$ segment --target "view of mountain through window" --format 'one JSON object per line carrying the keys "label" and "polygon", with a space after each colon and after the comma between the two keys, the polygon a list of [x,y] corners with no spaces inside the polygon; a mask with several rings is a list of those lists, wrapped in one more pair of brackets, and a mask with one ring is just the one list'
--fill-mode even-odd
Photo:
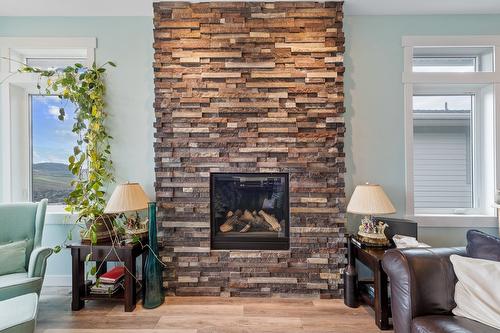
{"label": "view of mountain through window", "polygon": [[[76,140],[76,136],[71,132],[76,106],[66,100],[62,100],[55,96],[31,95],[32,142],[32,201],[39,201],[44,198],[48,199],[50,204],[63,205],[64,200],[71,190],[71,181],[73,177],[71,173],[68,169],[68,158],[72,153]],[[65,117],[64,121],[58,120],[59,110],[62,106],[65,110]]]}

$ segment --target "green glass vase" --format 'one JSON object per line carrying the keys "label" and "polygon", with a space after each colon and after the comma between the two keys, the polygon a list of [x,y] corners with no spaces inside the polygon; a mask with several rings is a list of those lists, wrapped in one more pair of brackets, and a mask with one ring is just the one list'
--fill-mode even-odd
{"label": "green glass vase", "polygon": [[151,201],[148,205],[149,227],[149,249],[144,268],[144,290],[143,307],[149,309],[155,308],[164,303],[164,293],[162,283],[162,269],[160,265],[159,258],[157,238],[156,209],[156,203]]}

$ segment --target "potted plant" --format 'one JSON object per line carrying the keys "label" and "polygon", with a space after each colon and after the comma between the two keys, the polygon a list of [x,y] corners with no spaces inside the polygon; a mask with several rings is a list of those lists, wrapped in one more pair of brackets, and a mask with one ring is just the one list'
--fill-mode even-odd
{"label": "potted plant", "polygon": [[[56,95],[62,100],[69,100],[76,106],[74,122],[72,131],[77,137],[72,155],[68,157],[69,169],[75,178],[71,183],[72,189],[65,201],[66,209],[69,213],[78,215],[75,224],[82,227],[81,236],[83,241],[87,240],[94,245],[103,240],[110,241],[112,249],[120,243],[119,235],[126,232],[124,226],[115,224],[121,214],[105,213],[106,201],[106,187],[114,181],[110,147],[110,136],[105,125],[107,115],[104,109],[105,104],[104,100],[105,92],[104,74],[107,66],[117,67],[113,62],[109,61],[99,67],[95,63],[89,68],[85,68],[81,63],[66,67],[62,70],[45,70],[21,64],[19,72],[38,74],[38,80],[37,87],[41,93],[49,95]],[[149,278],[146,284],[146,289],[155,290],[161,290],[161,269],[159,265],[163,265],[158,256],[158,251],[156,243],[156,229],[150,230],[154,239],[153,246],[141,243],[140,235],[144,234],[144,226],[133,225],[131,236],[134,242],[148,248],[151,254],[148,258],[148,266],[150,271],[154,273],[146,274]],[[163,298],[150,292],[154,297],[148,297],[148,307],[155,307],[163,302]],[[65,117],[65,110],[62,106],[59,110],[59,120],[64,121]],[[149,207],[149,217],[154,216],[156,208],[154,204]],[[101,267],[92,266],[90,274],[95,276]],[[86,261],[92,261],[92,252],[86,256]],[[55,246],[54,252],[59,252],[62,246]],[[70,230],[67,240],[72,239]],[[156,219],[152,220],[156,227]],[[133,223],[138,223],[138,217]]]}
{"label": "potted plant", "polygon": [[[107,62],[103,65],[98,67],[95,63],[89,68],[85,68],[81,63],[66,67],[62,70],[45,70],[29,66],[23,64],[19,70],[23,73],[33,73],[38,74],[37,88],[46,94],[55,94],[61,99],[70,100],[76,107],[75,116],[72,131],[77,137],[72,154],[68,157],[69,169],[75,178],[70,182],[73,189],[65,200],[67,211],[77,215],[77,224],[82,226],[82,240],[87,240],[94,244],[103,239],[109,240],[113,236],[115,215],[104,214],[106,186],[113,181],[112,165],[110,147],[110,136],[105,125],[107,114],[104,110],[105,83],[104,76],[107,65],[115,67],[114,62]],[[62,106],[59,110],[59,120],[63,121],[65,117],[65,111]],[[60,247],[54,250],[59,251]]]}

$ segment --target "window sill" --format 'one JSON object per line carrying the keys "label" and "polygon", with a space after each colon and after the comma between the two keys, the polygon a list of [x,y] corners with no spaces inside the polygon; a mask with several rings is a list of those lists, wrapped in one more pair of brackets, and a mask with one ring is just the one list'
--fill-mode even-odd
{"label": "window sill", "polygon": [[493,227],[497,227],[499,226],[497,217],[489,215],[454,215],[436,214],[434,215],[423,215],[407,216],[408,219],[412,220],[417,222],[419,227],[448,227],[452,228],[456,227],[471,228],[476,227],[480,228]]}

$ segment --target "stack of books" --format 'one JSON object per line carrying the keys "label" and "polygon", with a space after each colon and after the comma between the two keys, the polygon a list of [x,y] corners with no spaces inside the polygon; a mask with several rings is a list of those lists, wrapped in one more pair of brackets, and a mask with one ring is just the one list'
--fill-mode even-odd
{"label": "stack of books", "polygon": [[114,267],[113,269],[105,273],[99,277],[99,282],[92,285],[90,289],[90,293],[94,295],[110,295],[115,293],[123,287],[123,280],[125,272],[123,267]]}

